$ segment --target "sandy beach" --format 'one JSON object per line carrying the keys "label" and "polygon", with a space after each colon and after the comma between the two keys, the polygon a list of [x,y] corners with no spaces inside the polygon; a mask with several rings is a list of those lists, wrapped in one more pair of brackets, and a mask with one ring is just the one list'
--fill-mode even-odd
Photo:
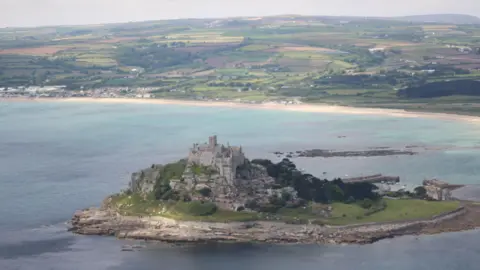
{"label": "sandy beach", "polygon": [[358,115],[387,116],[411,118],[430,118],[434,119],[458,121],[480,122],[480,117],[474,116],[460,115],[443,113],[413,112],[396,109],[389,109],[367,108],[340,106],[317,104],[296,104],[284,105],[275,103],[252,104],[218,101],[205,101],[162,99],[146,99],[124,98],[39,98],[35,99],[23,98],[3,98],[0,102],[48,102],[81,103],[79,102],[90,103],[129,104],[147,104],[170,105],[188,106],[209,107],[233,108],[254,109],[276,110],[302,112],[317,113],[351,114]]}

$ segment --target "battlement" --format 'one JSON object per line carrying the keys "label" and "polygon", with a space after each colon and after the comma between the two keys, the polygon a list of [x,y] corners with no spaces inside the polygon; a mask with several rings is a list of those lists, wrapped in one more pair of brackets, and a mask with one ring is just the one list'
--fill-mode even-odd
{"label": "battlement", "polygon": [[215,149],[215,148],[217,145],[217,137],[215,134],[214,136],[210,136],[209,139],[209,148],[211,149]]}
{"label": "battlement", "polygon": [[209,137],[208,143],[200,144],[194,144],[190,151],[188,159],[188,163],[211,167],[217,170],[221,176],[225,178],[227,182],[233,185],[235,181],[237,168],[245,163],[246,159],[241,147],[224,146],[223,144],[218,144],[217,137],[215,135]]}

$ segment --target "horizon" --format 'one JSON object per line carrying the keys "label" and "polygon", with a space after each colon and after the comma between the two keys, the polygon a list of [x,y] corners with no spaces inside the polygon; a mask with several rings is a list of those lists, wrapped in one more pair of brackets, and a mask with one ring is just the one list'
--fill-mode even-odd
{"label": "horizon", "polygon": [[[20,28],[60,26],[100,25],[107,24],[184,19],[219,19],[249,17],[266,17],[287,15],[306,16],[358,17],[382,18],[424,15],[466,15],[480,17],[480,2],[468,0],[459,0],[454,3],[450,1],[426,0],[405,0],[412,3],[375,0],[371,0],[366,3],[360,3],[354,0],[337,0],[334,6],[328,0],[299,0],[293,5],[287,2],[279,3],[268,0],[246,0],[242,1],[234,0],[205,0],[200,3],[189,0],[168,0],[164,1],[144,0],[137,0],[137,2],[125,2],[120,5],[114,0],[63,0],[45,0],[41,2],[37,0],[5,0],[0,2],[0,28]],[[411,8],[413,4],[415,8]]]}
{"label": "horizon", "polygon": [[402,15],[394,16],[373,16],[351,15],[335,15],[313,14],[292,14],[284,13],[282,14],[276,14],[260,16],[238,16],[216,17],[182,17],[178,18],[156,19],[133,20],[127,21],[96,22],[79,24],[52,24],[29,26],[0,26],[0,30],[1,29],[35,28],[62,27],[80,27],[85,26],[90,27],[108,25],[121,24],[136,23],[153,22],[164,21],[187,20],[223,20],[232,19],[259,18],[263,18],[282,17],[287,16],[310,17],[350,18],[384,19],[382,20],[391,19],[415,16],[433,16],[437,15],[444,16],[453,15],[466,16],[470,16],[475,17],[480,19],[480,16],[470,15],[472,14],[450,13],[433,13],[411,14]]}

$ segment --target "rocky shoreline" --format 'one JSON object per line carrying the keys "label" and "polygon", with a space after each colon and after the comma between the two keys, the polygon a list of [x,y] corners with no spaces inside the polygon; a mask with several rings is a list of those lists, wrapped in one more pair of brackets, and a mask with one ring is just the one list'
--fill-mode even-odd
{"label": "rocky shoreline", "polygon": [[292,158],[305,157],[311,158],[314,157],[330,158],[337,157],[368,157],[387,156],[410,155],[414,155],[418,154],[417,152],[410,150],[411,148],[404,150],[389,149],[388,147],[380,147],[376,149],[363,150],[355,151],[352,150],[348,151],[338,151],[322,149],[299,150],[294,152],[281,152],[277,151],[273,153],[278,157]]}
{"label": "rocky shoreline", "polygon": [[122,238],[160,241],[174,243],[227,242],[254,242],[277,243],[326,244],[369,244],[383,239],[406,235],[431,234],[475,229],[480,226],[480,205],[472,203],[466,203],[461,207],[451,212],[443,214],[427,220],[422,220],[382,223],[374,223],[345,226],[325,226],[310,224],[298,225],[264,221],[220,223],[188,221],[180,221],[157,216],[147,217],[123,216],[111,209],[101,208],[93,208],[77,211],[71,221],[71,226],[69,230],[76,234],[114,236]]}

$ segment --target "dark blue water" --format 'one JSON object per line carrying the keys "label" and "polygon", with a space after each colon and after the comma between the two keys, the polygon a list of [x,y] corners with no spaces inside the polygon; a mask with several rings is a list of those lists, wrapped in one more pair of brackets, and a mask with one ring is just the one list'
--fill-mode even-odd
{"label": "dark blue water", "polygon": [[[129,242],[111,238],[76,236],[65,231],[65,223],[77,209],[99,204],[104,197],[125,187],[131,172],[154,163],[168,162],[184,156],[190,144],[203,140],[210,134],[218,134],[220,141],[243,145],[250,157],[272,157],[271,152],[315,148],[363,148],[371,146],[398,146],[410,144],[421,144],[435,146],[461,146],[467,149],[451,151],[434,151],[411,157],[313,159],[296,160],[300,166],[316,174],[326,171],[328,177],[374,173],[399,174],[406,183],[418,184],[423,178],[441,176],[450,182],[479,184],[480,152],[472,147],[480,145],[479,127],[473,124],[431,120],[365,116],[339,115],[213,108],[191,108],[182,106],[99,104],[27,103],[0,103],[0,269],[80,269],[283,269],[301,268],[306,269],[478,269],[480,233],[475,231],[434,236],[408,237],[385,241],[367,246],[299,246],[227,245],[184,247],[173,247],[153,242],[137,252],[121,252],[121,246]],[[347,135],[346,139],[338,139],[338,135]]]}

